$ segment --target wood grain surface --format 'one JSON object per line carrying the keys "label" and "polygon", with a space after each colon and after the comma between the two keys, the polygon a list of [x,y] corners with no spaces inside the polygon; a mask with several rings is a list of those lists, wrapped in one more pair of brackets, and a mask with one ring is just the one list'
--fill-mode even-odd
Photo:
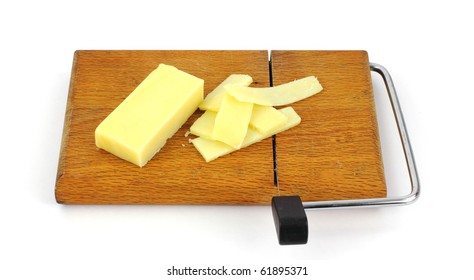
{"label": "wood grain surface", "polygon": [[292,104],[302,119],[301,124],[292,130],[277,135],[276,146],[279,185],[282,195],[300,195],[303,201],[312,201],[386,197],[386,190],[375,110],[368,56],[365,51],[271,51],[273,86],[311,75],[316,75],[324,88],[322,92],[308,99]]}
{"label": "wood grain surface", "polygon": [[[206,204],[269,205],[272,197],[278,194],[274,185],[272,140],[268,139],[207,164],[184,135],[194,121],[203,112],[197,111],[145,167],[140,168],[95,147],[94,131],[98,124],[160,63],[169,64],[205,80],[205,95],[229,75],[237,73],[251,75],[254,80],[253,87],[269,87],[268,51],[77,51],[74,56],[56,184],[56,198],[59,203],[72,204]],[[303,200],[318,200],[381,197],[386,196],[367,54],[364,52],[272,51],[273,84],[276,85],[309,75],[317,75],[324,88],[321,93],[309,99],[293,104],[295,109],[303,118],[301,125],[277,137],[277,159],[281,194],[296,194],[302,196]]]}
{"label": "wood grain surface", "polygon": [[75,204],[267,204],[276,192],[273,181],[273,155],[271,139],[258,143],[253,146],[207,164],[184,135],[194,121],[202,112],[197,111],[175,135],[166,144],[163,148],[145,167],[141,168],[118,158],[107,152],[96,148],[94,136],[95,128],[147,75],[161,63],[169,64],[205,80],[205,94],[209,92],[230,74],[239,73],[252,75],[254,81],[252,86],[259,87],[269,86],[268,51],[76,51],[74,58],[56,186],[56,198],[59,203]]}

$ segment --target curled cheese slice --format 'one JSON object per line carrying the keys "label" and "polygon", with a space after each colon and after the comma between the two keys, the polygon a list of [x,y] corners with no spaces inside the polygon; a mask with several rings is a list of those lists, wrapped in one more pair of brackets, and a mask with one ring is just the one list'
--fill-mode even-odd
{"label": "curled cheese slice", "polygon": [[232,84],[246,86],[250,85],[253,81],[252,77],[248,75],[240,74],[233,74],[229,76],[211,92],[210,92],[200,104],[198,109],[204,110],[208,110],[217,112],[219,109],[226,92],[224,86]]}
{"label": "curled cheese slice", "polygon": [[310,76],[277,86],[264,88],[255,88],[239,85],[231,84],[224,86],[225,90],[239,101],[257,104],[267,106],[281,106],[296,102],[311,96],[319,92],[323,89],[321,85],[315,76]]}
{"label": "curled cheese slice", "polygon": [[[275,134],[282,132],[298,125],[301,121],[300,116],[296,113],[292,107],[287,107],[282,109],[278,110],[280,112],[288,118],[288,121],[282,126],[272,131],[265,133],[261,133],[256,130],[252,128],[248,129],[246,136],[242,144],[242,148],[247,147],[264,139],[270,137]],[[202,137],[198,137],[190,141],[204,158],[207,163],[217,158],[228,154],[238,150],[238,149],[216,140],[212,140]]]}

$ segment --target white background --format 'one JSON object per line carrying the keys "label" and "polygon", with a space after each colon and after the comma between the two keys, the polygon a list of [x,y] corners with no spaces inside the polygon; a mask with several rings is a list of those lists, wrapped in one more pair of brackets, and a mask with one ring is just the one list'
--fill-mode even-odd
{"label": "white background", "polygon": [[[309,279],[340,278],[390,279],[438,276],[442,279],[466,279],[474,276],[469,259],[474,251],[472,219],[474,192],[473,179],[473,75],[474,55],[472,6],[466,1],[326,1],[275,1],[271,4],[244,0],[212,4],[207,1],[57,1],[3,1],[0,5],[0,171],[0,279],[167,279],[166,269],[172,266],[217,267],[247,267],[259,270],[262,266],[279,265],[308,266]],[[408,127],[420,174],[422,193],[418,201],[408,206],[371,209],[324,210],[308,212],[310,235],[308,244],[303,246],[278,246],[270,207],[176,206],[69,206],[55,204],[54,188],[73,53],[77,49],[307,49],[316,50],[363,49],[368,51],[370,60],[386,66],[394,79]],[[389,191],[392,195],[407,192],[409,185],[384,90],[378,78],[374,76],[380,126]],[[254,276],[231,279],[259,279]]]}

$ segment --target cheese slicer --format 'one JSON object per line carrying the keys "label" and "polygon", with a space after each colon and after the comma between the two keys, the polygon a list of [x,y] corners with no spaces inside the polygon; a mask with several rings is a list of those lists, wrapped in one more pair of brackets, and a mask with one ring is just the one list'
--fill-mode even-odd
{"label": "cheese slicer", "polygon": [[[308,201],[302,202],[300,196],[276,196],[272,198],[272,211],[275,223],[278,240],[281,245],[306,244],[308,239],[308,223],[305,210],[311,210],[324,208],[373,207],[385,206],[406,205],[416,201],[420,193],[420,185],[414,157],[407,130],[392,78],[386,68],[378,64],[370,63],[370,69],[382,76],[390,101],[392,109],[396,122],[407,166],[411,184],[411,190],[409,194],[395,197],[371,198],[344,200],[320,201]],[[276,178],[275,182],[277,185],[278,181]]]}

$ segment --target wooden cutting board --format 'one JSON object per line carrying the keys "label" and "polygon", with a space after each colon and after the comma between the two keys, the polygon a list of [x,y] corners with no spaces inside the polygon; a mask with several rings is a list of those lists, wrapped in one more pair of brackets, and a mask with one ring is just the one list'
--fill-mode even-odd
{"label": "wooden cutting board", "polygon": [[302,118],[301,125],[276,137],[275,147],[280,195],[300,195],[304,201],[382,197],[386,194],[367,53],[362,51],[271,51],[271,66],[269,66],[267,51],[75,51],[56,184],[56,198],[58,203],[73,204],[208,204],[269,205],[272,197],[279,194],[274,182],[274,161],[272,139],[268,139],[207,164],[184,135],[190,126],[202,112],[197,111],[167,143],[161,151],[144,167],[140,168],[95,147],[94,131],[98,124],[160,63],[169,64],[205,80],[205,95],[231,74],[238,73],[251,75],[254,80],[252,87],[269,87],[272,78],[273,86],[310,75],[316,75],[325,89],[315,96],[292,105]]}

